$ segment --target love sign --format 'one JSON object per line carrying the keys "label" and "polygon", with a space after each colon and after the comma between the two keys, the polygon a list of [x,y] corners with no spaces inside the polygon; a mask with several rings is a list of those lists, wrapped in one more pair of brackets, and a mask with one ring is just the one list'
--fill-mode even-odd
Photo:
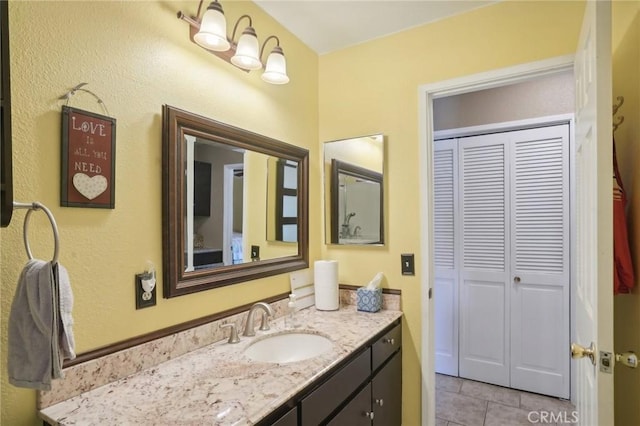
{"label": "love sign", "polygon": [[115,208],[115,119],[94,113],[66,106],[62,107],[62,155],[61,206],[70,207],[80,207]]}

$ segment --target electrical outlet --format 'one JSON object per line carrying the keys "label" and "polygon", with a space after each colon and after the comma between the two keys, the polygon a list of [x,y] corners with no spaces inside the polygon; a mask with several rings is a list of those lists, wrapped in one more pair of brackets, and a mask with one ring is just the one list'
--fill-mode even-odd
{"label": "electrical outlet", "polygon": [[251,248],[251,260],[254,261],[259,261],[260,259],[260,247],[257,245],[252,245]]}
{"label": "electrical outlet", "polygon": [[414,258],[414,254],[401,254],[401,265],[402,275],[415,275]]}
{"label": "electrical outlet", "polygon": [[150,307],[156,305],[156,292],[157,288],[156,283],[155,273],[146,272],[141,274],[136,274],[135,281],[136,303],[136,309],[140,309]]}

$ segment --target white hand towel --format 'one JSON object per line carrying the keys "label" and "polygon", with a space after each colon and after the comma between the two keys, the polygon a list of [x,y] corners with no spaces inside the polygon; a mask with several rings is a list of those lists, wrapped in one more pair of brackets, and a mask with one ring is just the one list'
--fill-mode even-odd
{"label": "white hand towel", "polygon": [[30,260],[21,273],[10,312],[8,330],[8,370],[9,382],[15,386],[46,390],[51,389],[53,347],[54,307],[53,275],[51,263],[38,260]]}
{"label": "white hand towel", "polygon": [[62,265],[58,264],[54,267],[51,263],[40,260],[30,260],[22,271],[12,305],[9,320],[8,347],[8,360],[9,382],[16,386],[50,391],[52,378],[62,378],[62,367],[64,359],[75,359],[75,343],[72,328],[73,321],[71,315],[73,304],[73,297],[67,271]]}
{"label": "white hand towel", "polygon": [[76,355],[75,350],[75,342],[72,328],[73,324],[72,312],[74,299],[67,270],[59,262],[54,270],[58,282],[59,300],[59,316],[60,320],[59,341],[59,346],[62,359],[75,359]]}

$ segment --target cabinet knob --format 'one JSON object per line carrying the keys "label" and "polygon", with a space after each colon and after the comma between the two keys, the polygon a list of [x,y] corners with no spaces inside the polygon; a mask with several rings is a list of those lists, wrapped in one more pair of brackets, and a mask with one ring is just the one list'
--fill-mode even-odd
{"label": "cabinet knob", "polygon": [[395,342],[394,338],[386,338],[382,341],[385,343],[387,343],[393,345],[395,344]]}
{"label": "cabinet knob", "polygon": [[376,399],[375,402],[378,406],[382,407],[384,403],[384,401],[381,397],[381,399]]}
{"label": "cabinet knob", "polygon": [[519,276],[515,276],[514,278],[514,282],[516,283],[520,283],[521,282],[521,278]]}
{"label": "cabinet knob", "polygon": [[374,419],[374,412],[366,412],[364,413],[365,417],[366,417],[372,420]]}

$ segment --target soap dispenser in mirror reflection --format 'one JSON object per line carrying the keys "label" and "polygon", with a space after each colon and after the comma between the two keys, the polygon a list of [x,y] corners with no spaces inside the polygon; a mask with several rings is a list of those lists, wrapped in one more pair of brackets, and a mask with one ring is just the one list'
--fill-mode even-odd
{"label": "soap dispenser in mirror reflection", "polygon": [[297,309],[296,304],[296,295],[292,293],[289,296],[289,301],[287,305],[287,310],[285,318],[285,328],[289,329],[300,327],[298,321],[296,314]]}

